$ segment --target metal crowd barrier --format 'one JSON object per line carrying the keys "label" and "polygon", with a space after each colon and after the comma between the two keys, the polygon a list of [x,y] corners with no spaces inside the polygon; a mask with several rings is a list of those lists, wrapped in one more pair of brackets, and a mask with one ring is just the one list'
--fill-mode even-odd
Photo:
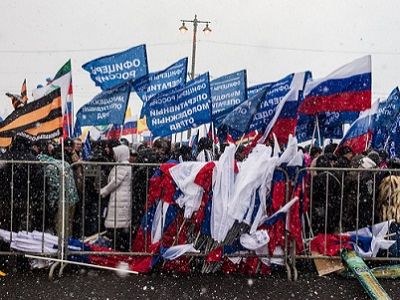
{"label": "metal crowd barrier", "polygon": [[[160,164],[138,163],[129,164],[94,162],[79,162],[72,165],[73,168],[82,168],[83,172],[83,182],[87,183],[87,178],[92,178],[97,183],[97,187],[104,186],[106,182],[101,183],[101,173],[104,168],[109,168],[114,167],[115,177],[118,175],[118,166],[129,166],[133,168],[140,169],[143,175],[145,172],[145,191],[144,208],[143,212],[147,212],[148,208],[148,202],[149,182],[151,177]],[[89,203],[88,204],[87,194],[96,194],[97,200],[97,208],[105,207],[101,204],[105,201],[96,191],[90,191],[88,185],[84,183],[83,187],[80,211],[81,211],[81,225],[79,239],[86,242],[88,234],[93,238],[100,237],[105,230],[101,209],[96,210],[96,220],[91,224],[96,223],[96,231],[87,232],[87,215]],[[107,232],[111,231],[113,243],[111,251],[81,251],[65,249],[66,257],[71,256],[84,256],[88,255],[105,256],[111,255],[114,256],[128,256],[139,257],[160,255],[152,253],[148,248],[147,233],[151,228],[144,227],[145,232],[144,236],[145,240],[145,250],[140,252],[135,252],[127,250],[123,251],[119,250],[117,246],[117,229],[115,227]],[[288,258],[288,235],[285,231],[285,247],[283,256],[275,256],[283,259],[288,274],[288,278],[291,278],[291,268]],[[285,194],[285,204],[289,199],[289,192],[290,186],[287,172],[281,168],[275,171],[283,173],[285,180],[286,193]],[[181,233],[183,226],[190,221],[185,219],[181,223],[176,225],[174,246],[176,243]],[[205,251],[198,253],[186,253],[185,257],[204,257],[208,255]],[[250,251],[246,254],[225,254],[226,257],[234,256],[236,257],[241,256],[246,257],[256,255]],[[134,228],[130,225],[129,230],[129,246],[133,245],[132,244],[133,229],[137,232],[138,228]],[[117,207],[114,207],[114,221],[116,223]],[[137,192],[132,185],[132,191],[133,198]],[[108,178],[109,170],[104,173]],[[198,237],[193,237],[194,241],[197,241]],[[162,211],[164,211],[164,206],[162,203]],[[275,258],[271,255],[265,257]],[[131,208],[135,204],[131,202]],[[139,185],[139,189],[144,187]],[[145,218],[147,218],[147,214],[144,214]],[[164,230],[160,228],[161,232]]]}
{"label": "metal crowd barrier", "polygon": [[[357,231],[361,228],[373,225],[380,222],[395,218],[400,223],[400,208],[398,214],[388,215],[388,208],[392,209],[393,205],[400,205],[400,203],[392,203],[392,196],[400,191],[400,186],[395,184],[400,173],[399,169],[372,169],[350,168],[304,168],[298,171],[297,176],[305,174],[309,193],[309,211],[303,217],[302,235],[304,247],[304,251],[296,254],[295,243],[291,243],[292,247],[291,257],[294,281],[298,279],[298,271],[296,267],[296,260],[301,259],[313,260],[318,259],[330,259],[341,260],[340,255],[329,256],[327,252],[327,244],[328,234],[339,234],[339,249],[345,243],[343,233],[355,231],[355,243],[359,242],[359,235]],[[311,240],[318,234],[324,234],[323,253],[319,255],[311,252]],[[379,186],[384,181],[389,182],[386,192],[385,204],[386,216],[382,216],[383,206],[378,200]],[[400,261],[400,257],[392,257],[387,250],[383,256],[375,257],[365,257],[364,260],[377,261]],[[389,234],[386,238],[393,236]]]}
{"label": "metal crowd barrier", "polygon": [[[121,250],[118,246],[119,235],[116,227],[118,208],[114,207],[114,227],[107,230],[104,226],[103,208],[106,207],[105,200],[100,196],[99,189],[107,184],[110,170],[114,167],[115,179],[118,174],[118,166],[129,166],[135,171],[145,175],[144,185],[131,186],[132,190],[130,213],[132,213],[133,200],[138,194],[137,188],[142,188],[144,210],[141,213],[147,212],[149,186],[149,182],[154,172],[160,165],[156,164],[129,164],[94,162],[81,162],[75,163],[70,166],[73,171],[81,175],[81,187],[76,179],[79,197],[79,201],[75,206],[75,212],[68,203],[65,196],[67,186],[65,182],[65,169],[54,163],[35,161],[17,161],[0,161],[0,173],[1,179],[7,188],[7,180],[10,180],[10,197],[9,201],[11,208],[8,215],[11,226],[3,228],[0,223],[0,229],[10,230],[10,244],[14,237],[13,231],[16,230],[13,222],[19,217],[24,217],[24,226],[19,226],[18,230],[30,232],[34,229],[41,231],[42,237],[42,250],[33,252],[12,250],[11,243],[7,251],[0,250],[0,255],[7,256],[25,255],[26,257],[47,258],[55,262],[50,269],[49,277],[52,278],[55,270],[59,267],[59,275],[61,276],[67,264],[89,265],[83,262],[70,261],[69,258],[74,257],[93,255],[100,256],[153,256],[159,254],[153,254],[147,246],[147,234],[144,235],[145,241],[145,250],[140,252],[131,252],[133,231],[139,229],[132,226],[128,226],[128,250]],[[58,201],[58,212],[54,212],[53,216],[46,214],[46,209],[49,205],[47,201],[47,182],[50,178],[46,174],[45,169],[50,166],[57,167],[60,178],[60,193]],[[70,238],[74,238],[82,242],[86,242],[101,237],[105,231],[111,236],[112,244],[110,251],[90,251],[71,249],[68,246]],[[52,253],[46,252],[44,248],[45,240],[44,235],[50,231],[45,222],[57,217],[62,220],[54,220],[53,234],[58,234],[58,249]],[[26,165],[27,176],[26,181],[18,184],[26,188],[26,198],[14,194],[16,169]],[[35,183],[35,189],[42,193],[41,208],[39,212],[31,210],[32,199],[32,178],[38,179],[43,173],[43,180],[39,186]],[[283,258],[289,280],[292,276],[289,252],[289,243],[288,234],[285,230],[283,255],[277,256],[270,255],[264,257],[273,258]],[[285,169],[277,169],[276,172],[281,172],[285,179],[285,203],[289,201],[290,187],[289,177]],[[13,206],[16,201],[26,204],[26,213],[15,217]],[[29,219],[40,214],[42,223],[40,228],[33,227]],[[175,241],[177,241],[183,227],[188,220],[176,224],[176,234]],[[184,256],[195,258],[207,257],[207,252],[200,253],[188,253]],[[233,254],[224,256],[246,257],[255,255],[251,250],[244,254]],[[32,166],[41,167],[33,172]],[[8,213],[2,208],[3,216]],[[140,225],[142,215],[137,219]],[[152,229],[145,227],[145,232]],[[100,266],[98,268],[114,269]],[[2,173],[5,169],[10,173]],[[5,178],[10,174],[10,179]],[[3,202],[0,206],[5,206]],[[8,201],[4,199],[0,201]]]}
{"label": "metal crowd barrier", "polygon": [[[52,224],[48,224],[47,213],[50,206],[46,198],[47,194],[46,183],[49,179],[45,171],[46,168],[55,168],[62,179],[62,169],[57,165],[51,162],[33,161],[5,160],[0,160],[0,181],[2,185],[2,190],[0,194],[0,230],[9,232],[8,247],[4,242],[0,249],[0,256],[21,256],[28,252],[32,254],[60,257],[59,250],[52,254],[45,250],[45,233],[56,229],[56,222]],[[14,241],[18,243],[19,236],[16,234],[20,231],[23,235],[34,230],[41,233],[41,247],[35,251],[19,251],[11,247]],[[62,189],[60,188],[59,199],[62,199]],[[60,211],[59,216],[63,216]],[[60,242],[59,247],[63,246]]]}

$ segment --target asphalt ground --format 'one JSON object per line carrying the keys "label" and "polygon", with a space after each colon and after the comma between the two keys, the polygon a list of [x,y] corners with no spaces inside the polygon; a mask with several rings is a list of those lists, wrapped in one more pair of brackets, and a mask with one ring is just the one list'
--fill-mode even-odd
{"label": "asphalt ground", "polygon": [[[7,276],[0,278],[0,299],[110,299],[227,299],[231,300],[238,299],[369,299],[356,279],[344,278],[335,274],[319,278],[311,264],[305,264],[300,267],[300,276],[297,282],[288,281],[284,271],[275,270],[271,276],[251,277],[239,274],[227,275],[219,273],[206,275],[197,273],[187,275],[179,274],[173,274],[129,275],[125,277],[118,276],[115,272],[69,266],[65,270],[63,277],[57,277],[51,282],[48,278],[48,270],[39,270],[23,271],[14,269],[8,270]],[[393,299],[400,299],[400,286],[397,280],[384,279],[379,281]]]}

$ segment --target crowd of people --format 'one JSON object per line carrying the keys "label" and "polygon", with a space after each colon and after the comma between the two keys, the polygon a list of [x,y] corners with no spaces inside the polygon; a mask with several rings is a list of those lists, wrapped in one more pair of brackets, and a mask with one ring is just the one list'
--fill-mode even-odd
{"label": "crowd of people", "polygon": [[[204,137],[199,140],[196,149],[179,143],[171,145],[171,140],[159,139],[150,144],[146,143],[129,143],[126,139],[93,141],[88,162],[82,163],[83,144],[81,139],[66,139],[63,146],[53,141],[32,142],[22,137],[16,137],[11,147],[0,155],[0,180],[5,184],[0,196],[0,228],[15,232],[36,230],[48,232],[56,235],[60,233],[62,216],[61,203],[62,196],[61,187],[63,171],[64,175],[66,224],[69,236],[81,238],[105,231],[108,238],[115,241],[119,250],[128,250],[145,212],[147,182],[156,169],[156,165],[142,165],[151,163],[160,164],[172,160],[178,162],[195,160],[204,161],[217,160],[226,145],[216,148],[211,139]],[[381,183],[390,184],[383,179],[388,175],[384,172],[359,172],[359,170],[376,169],[399,168],[400,164],[395,160],[388,160],[387,152],[369,150],[362,154],[354,154],[350,147],[342,147],[338,150],[336,144],[329,144],[322,149],[318,147],[304,148],[304,166],[322,168],[310,172],[308,185],[311,190],[311,216],[309,225],[314,234],[328,232],[343,232],[360,228],[390,217],[400,221],[400,215],[393,214],[389,216],[388,197],[382,194],[385,188]],[[236,151],[236,160],[241,161],[246,158],[244,148],[241,144]],[[340,170],[336,168],[352,168],[358,171]]]}
{"label": "crowd of people", "polygon": [[[146,197],[146,183],[156,168],[156,164],[151,168],[128,164],[140,163],[159,164],[169,161],[207,160],[213,160],[211,139],[203,138],[199,140],[197,151],[192,151],[190,146],[178,144],[171,145],[171,140],[159,139],[151,143],[129,143],[126,139],[91,141],[91,154],[85,164],[82,157],[83,151],[83,144],[80,138],[65,140],[63,146],[55,141],[44,141],[32,142],[22,137],[16,136],[11,147],[0,154],[0,179],[4,184],[3,193],[0,194],[0,228],[14,232],[39,230],[58,235],[61,230],[62,211],[61,202],[62,197],[61,186],[62,172],[64,172],[66,223],[69,235],[79,238],[106,230],[108,238],[115,239],[114,228],[120,249],[129,249],[130,234],[134,235],[144,213]],[[119,166],[112,166],[118,162]],[[64,160],[64,168],[61,167]]]}
{"label": "crowd of people", "polygon": [[[323,149],[316,147],[312,147],[306,160],[306,164],[310,167],[321,168],[313,170],[308,184],[312,194],[311,226],[314,234],[348,232],[380,222],[393,219],[400,223],[400,211],[397,215],[394,198],[398,187],[391,185],[392,181],[397,179],[397,173],[388,170],[400,168],[399,160],[395,159],[389,159],[388,153],[384,150],[377,150],[370,149],[360,154],[354,153],[350,147],[344,146],[337,149],[337,144],[329,144]],[[371,173],[371,169],[376,170]]]}

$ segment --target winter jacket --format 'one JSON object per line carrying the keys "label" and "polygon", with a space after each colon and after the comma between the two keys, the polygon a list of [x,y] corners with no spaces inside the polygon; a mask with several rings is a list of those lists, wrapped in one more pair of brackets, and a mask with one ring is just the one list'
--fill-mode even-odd
{"label": "winter jacket", "polygon": [[[131,221],[131,185],[132,169],[130,165],[114,166],[108,177],[108,184],[101,189],[100,193],[102,197],[110,196],[105,224],[105,228],[129,228]],[[115,159],[117,163],[128,163],[129,155],[129,149],[126,145],[121,145],[113,148]]]}

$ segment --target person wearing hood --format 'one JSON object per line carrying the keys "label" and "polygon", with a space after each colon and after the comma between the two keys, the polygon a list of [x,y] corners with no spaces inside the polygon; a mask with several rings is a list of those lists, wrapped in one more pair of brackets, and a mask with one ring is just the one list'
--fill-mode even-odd
{"label": "person wearing hood", "polygon": [[[131,225],[131,219],[132,179],[132,167],[128,165],[116,165],[111,170],[108,177],[108,184],[101,189],[100,192],[101,197],[104,198],[110,195],[105,223],[106,229],[113,229],[117,231],[117,240],[116,242],[120,250],[129,250],[129,229]],[[124,145],[120,145],[113,148],[114,159],[119,164],[128,164],[130,152],[128,146]]]}

